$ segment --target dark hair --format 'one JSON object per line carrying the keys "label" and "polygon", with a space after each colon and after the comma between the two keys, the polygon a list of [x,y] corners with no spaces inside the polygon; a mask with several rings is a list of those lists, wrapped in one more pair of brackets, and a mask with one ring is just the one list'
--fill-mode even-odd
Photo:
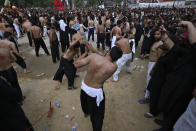
{"label": "dark hair", "polygon": [[8,37],[12,36],[12,33],[8,32],[5,32],[4,34],[4,38],[8,38]]}
{"label": "dark hair", "polygon": [[119,20],[117,21],[117,25],[119,25],[123,22],[120,20]]}
{"label": "dark hair", "polygon": [[121,49],[119,47],[115,46],[111,49],[109,56],[110,55],[111,58],[113,62],[118,60],[122,55],[123,53]]}
{"label": "dark hair", "polygon": [[72,47],[75,49],[80,47],[80,42],[79,41]]}

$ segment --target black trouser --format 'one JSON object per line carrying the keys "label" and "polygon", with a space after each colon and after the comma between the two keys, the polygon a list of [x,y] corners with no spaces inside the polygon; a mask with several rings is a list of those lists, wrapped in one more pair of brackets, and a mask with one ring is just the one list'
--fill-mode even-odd
{"label": "black trouser", "polygon": [[104,98],[100,103],[99,107],[98,107],[96,102],[96,98],[91,97],[82,90],[81,91],[80,99],[81,101],[81,105],[82,109],[85,114],[90,114],[90,116],[93,128],[93,131],[100,131],[102,130],[102,126],[104,117],[105,109],[105,96],[103,91]]}
{"label": "black trouser", "polygon": [[54,41],[53,40],[51,49],[52,59],[55,64],[57,58],[57,60],[60,60],[59,51],[59,49],[58,44],[59,46],[58,41]]}
{"label": "black trouser", "polygon": [[28,41],[29,39],[29,44],[32,48],[32,41],[30,33],[30,31],[27,31]]}
{"label": "black trouser", "polygon": [[163,127],[165,130],[166,131],[172,131],[174,125],[179,118],[186,110],[191,99],[192,99],[192,95],[190,93],[190,96],[186,96],[182,97],[177,101],[176,102],[173,106],[173,108],[166,112],[162,112],[164,113],[164,123],[165,123]]}
{"label": "black trouser", "polygon": [[65,74],[68,80],[68,85],[69,87],[73,87],[74,85],[74,81],[77,69],[75,67],[73,63],[73,60],[69,61],[66,59],[62,57],[61,56],[60,64],[58,69],[53,79],[54,80],[58,80],[56,81],[62,82],[63,75]]}
{"label": "black trouser", "polygon": [[111,44],[110,37],[110,33],[107,32],[110,32],[110,28],[106,28],[106,46],[108,46],[111,50]]}
{"label": "black trouser", "polygon": [[10,82],[12,86],[16,88],[19,92],[20,94],[19,95],[21,98],[21,100],[17,102],[19,102],[23,100],[23,98],[22,91],[19,85],[17,75],[13,67],[10,67],[10,68],[4,71],[0,71],[0,76],[2,76],[8,80],[8,82]]}
{"label": "black trouser", "polygon": [[105,38],[105,33],[98,33],[97,36],[97,48],[100,48],[100,42],[102,45],[102,49],[105,49],[105,42],[104,44]]}
{"label": "black trouser", "polygon": [[28,68],[27,67],[26,64],[24,60],[21,56],[19,56],[15,53],[13,53],[16,58],[16,63],[22,67],[24,69]]}
{"label": "black trouser", "polygon": [[45,43],[42,38],[34,38],[35,46],[35,50],[36,56],[39,56],[39,52],[40,46],[41,44],[41,46],[44,50],[47,55],[49,55],[49,52],[45,44]]}
{"label": "black trouser", "polygon": [[88,35],[88,42],[90,39],[91,34],[92,35],[92,39],[94,42],[94,28],[89,28]]}

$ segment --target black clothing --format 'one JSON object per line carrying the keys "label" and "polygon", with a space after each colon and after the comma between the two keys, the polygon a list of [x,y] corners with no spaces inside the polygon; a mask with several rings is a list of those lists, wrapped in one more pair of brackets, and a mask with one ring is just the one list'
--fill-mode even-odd
{"label": "black clothing", "polygon": [[42,47],[47,55],[49,55],[49,52],[45,44],[44,40],[40,37],[41,38],[34,38],[35,48],[36,57],[37,56],[39,56],[39,52],[40,46]]}
{"label": "black clothing", "polygon": [[104,117],[105,109],[105,96],[103,91],[104,98],[100,103],[99,107],[98,107],[96,102],[96,98],[91,97],[82,90],[81,91],[80,99],[81,101],[81,105],[82,109],[85,114],[90,114],[90,116],[93,128],[93,131],[100,131],[102,130],[102,126]]}
{"label": "black clothing", "polygon": [[58,61],[59,59],[60,61],[59,50],[59,46],[58,48],[59,44],[57,40],[56,41],[52,41],[51,51],[53,63],[54,62],[55,64],[57,58]]}
{"label": "black clothing", "polygon": [[62,56],[61,58],[59,67],[53,79],[54,80],[58,80],[56,81],[62,82],[63,75],[65,74],[67,77],[68,81],[68,85],[69,87],[73,87],[74,85],[74,79],[76,75],[76,70],[77,70],[74,65],[73,62],[73,60],[69,61]]}
{"label": "black clothing", "polygon": [[[21,93],[18,89],[14,87],[16,85],[13,85],[13,86],[4,80],[5,79],[0,78],[0,102],[3,106],[2,105],[0,110],[1,114],[0,117],[1,125],[0,129],[3,131],[26,131],[31,125],[27,118],[26,117],[24,113],[24,112],[21,107],[18,103],[21,99]],[[34,129],[33,128],[28,131],[34,131]]]}
{"label": "black clothing", "polygon": [[105,38],[105,33],[98,33],[97,36],[97,48],[100,48],[100,42],[102,45],[102,49],[105,49],[105,42],[104,44]]}

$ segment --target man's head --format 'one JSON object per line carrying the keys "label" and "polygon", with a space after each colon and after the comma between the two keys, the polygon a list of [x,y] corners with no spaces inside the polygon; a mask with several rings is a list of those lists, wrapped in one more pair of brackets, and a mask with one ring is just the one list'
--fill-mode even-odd
{"label": "man's head", "polygon": [[8,32],[5,32],[4,34],[4,38],[10,40],[11,39],[12,33]]}
{"label": "man's head", "polygon": [[121,49],[119,47],[115,46],[110,50],[109,55],[111,57],[112,61],[113,62],[117,61],[122,55],[123,53]]}

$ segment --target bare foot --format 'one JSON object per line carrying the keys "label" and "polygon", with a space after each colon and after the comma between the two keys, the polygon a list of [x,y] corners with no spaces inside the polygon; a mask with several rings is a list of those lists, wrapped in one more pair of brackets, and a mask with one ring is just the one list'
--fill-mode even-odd
{"label": "bare foot", "polygon": [[60,89],[60,85],[56,85],[55,88],[56,90]]}
{"label": "bare foot", "polygon": [[24,69],[24,74],[32,73],[31,72],[31,71]]}

